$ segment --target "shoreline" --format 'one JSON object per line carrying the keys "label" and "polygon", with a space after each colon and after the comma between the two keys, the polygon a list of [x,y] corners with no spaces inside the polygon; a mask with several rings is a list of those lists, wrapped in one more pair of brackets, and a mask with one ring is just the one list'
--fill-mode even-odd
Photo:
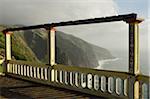
{"label": "shoreline", "polygon": [[107,63],[110,62],[116,61],[120,59],[119,58],[115,58],[113,59],[108,59],[100,60],[98,61],[99,65],[100,66],[98,66],[93,69],[103,69],[102,66]]}

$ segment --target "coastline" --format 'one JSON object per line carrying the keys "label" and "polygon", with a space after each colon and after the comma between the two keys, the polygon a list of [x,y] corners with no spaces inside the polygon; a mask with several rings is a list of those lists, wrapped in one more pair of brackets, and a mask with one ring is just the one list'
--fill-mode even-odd
{"label": "coastline", "polygon": [[98,61],[99,65],[100,66],[98,66],[93,69],[103,69],[102,65],[103,67],[103,65],[109,63],[107,62],[111,62],[119,60],[119,58],[115,58],[113,59],[108,59],[100,60]]}

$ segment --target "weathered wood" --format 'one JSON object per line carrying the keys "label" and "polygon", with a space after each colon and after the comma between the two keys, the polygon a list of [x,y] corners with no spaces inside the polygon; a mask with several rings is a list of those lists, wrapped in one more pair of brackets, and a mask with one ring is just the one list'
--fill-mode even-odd
{"label": "weathered wood", "polygon": [[135,20],[136,20],[137,14],[133,13],[129,14],[115,16],[105,17],[98,18],[88,19],[82,20],[70,21],[55,23],[46,24],[31,26],[16,28],[10,28],[3,30],[3,33],[5,33],[9,31],[13,31],[26,30],[33,29],[44,28],[48,29],[47,28],[49,29],[49,27],[55,27],[62,26],[77,25],[89,24],[98,23],[108,22],[121,21],[126,21],[130,19]]}
{"label": "weathered wood", "polygon": [[[143,21],[144,20],[139,19],[133,20],[129,19],[131,20],[127,20],[127,22],[129,25],[129,73],[136,75],[139,75],[140,73],[139,54],[140,54],[139,51],[139,23]],[[129,92],[131,92],[130,94],[130,98],[133,99],[138,99],[139,97],[139,90],[136,89],[139,89],[139,82],[137,81],[135,81],[134,77],[133,79],[129,79],[130,84],[128,85],[130,85]]]}
{"label": "weathered wood", "polygon": [[53,28],[55,27],[51,28],[48,30],[47,29],[48,33],[48,52],[47,50],[49,61],[49,65],[52,66],[55,64],[55,46],[56,48],[55,41],[55,36],[56,38],[55,34],[56,30]]}

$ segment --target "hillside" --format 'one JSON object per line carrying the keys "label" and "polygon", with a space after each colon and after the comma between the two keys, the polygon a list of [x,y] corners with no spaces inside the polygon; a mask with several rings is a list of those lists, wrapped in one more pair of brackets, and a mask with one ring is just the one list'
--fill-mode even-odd
{"label": "hillside", "polygon": [[[64,63],[68,65],[69,63],[69,65],[82,66],[94,67],[99,65],[98,62],[99,60],[108,59],[114,58],[110,53],[109,51],[103,48],[96,46],[92,44],[90,44],[83,40],[74,36],[63,33],[64,32],[57,31],[56,34],[56,39],[57,49],[58,51],[57,55],[58,60],[63,60],[62,63]],[[59,56],[63,56],[67,57],[65,58],[68,62],[65,61],[63,57],[62,58],[58,58]],[[61,47],[61,52],[60,50]],[[57,61],[60,62],[62,61]]]}
{"label": "hillside", "polygon": [[[91,67],[95,67],[99,65],[98,62],[100,60],[106,59],[110,59],[114,58],[111,54],[107,49],[90,44],[83,40],[74,36],[64,33],[60,31],[57,31],[56,34],[56,63],[61,64],[78,66]],[[21,31],[21,33],[16,32],[13,36],[13,38],[12,42],[16,42],[15,43],[13,47],[13,55],[16,59],[20,59],[32,61],[39,61],[46,63],[48,62],[47,53],[47,33],[46,31],[42,29],[37,29],[39,30],[35,30]],[[1,38],[0,43],[4,44],[3,39],[2,40]],[[3,48],[2,46],[1,49]],[[31,59],[28,59],[29,58]]]}
{"label": "hillside", "polygon": [[[12,36],[12,46],[13,44],[12,49],[12,56],[14,57],[11,57],[17,59],[15,60],[19,60],[34,61],[38,61],[39,63],[39,61],[36,57],[36,56],[33,52],[28,46],[26,43],[21,37],[19,33],[20,32],[15,32]],[[0,25],[0,51],[4,51],[5,45],[5,39],[3,38],[5,38],[3,33],[1,31],[8,26]]]}

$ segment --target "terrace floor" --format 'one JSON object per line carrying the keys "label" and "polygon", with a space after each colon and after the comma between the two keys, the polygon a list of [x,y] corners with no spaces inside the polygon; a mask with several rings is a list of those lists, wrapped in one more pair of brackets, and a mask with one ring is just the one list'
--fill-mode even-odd
{"label": "terrace floor", "polygon": [[86,94],[84,94],[79,92],[63,89],[57,88],[50,86],[43,85],[22,80],[9,77],[0,76],[0,99],[13,99],[11,98],[20,99],[103,99],[105,98],[93,96]]}

